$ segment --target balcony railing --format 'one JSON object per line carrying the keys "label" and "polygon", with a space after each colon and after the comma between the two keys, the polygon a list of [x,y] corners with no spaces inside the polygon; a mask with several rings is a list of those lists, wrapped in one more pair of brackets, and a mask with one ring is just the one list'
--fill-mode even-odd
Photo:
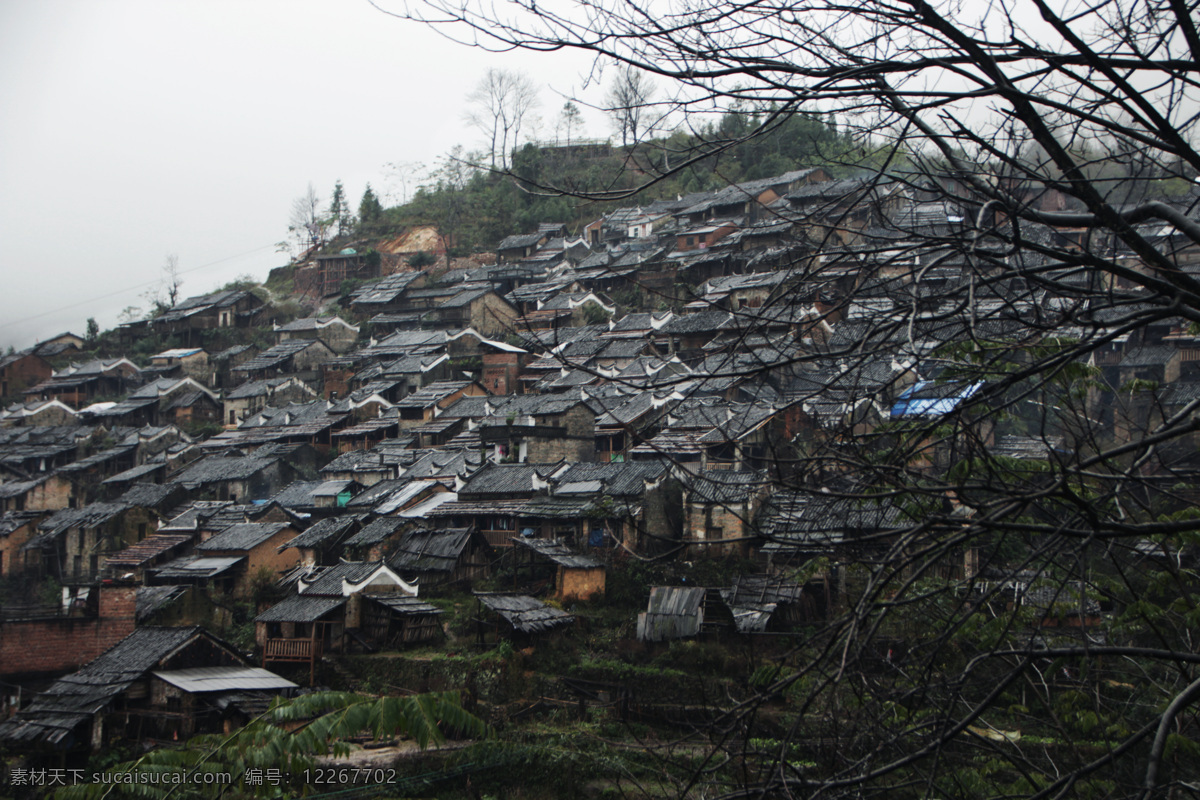
{"label": "balcony railing", "polygon": [[268,638],[266,642],[264,661],[277,661],[310,662],[320,658],[322,649],[320,640],[305,639]]}

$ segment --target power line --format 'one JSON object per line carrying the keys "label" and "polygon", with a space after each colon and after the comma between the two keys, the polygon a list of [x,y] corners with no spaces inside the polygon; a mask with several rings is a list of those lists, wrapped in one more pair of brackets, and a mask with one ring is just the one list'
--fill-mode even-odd
{"label": "power line", "polygon": [[[19,319],[0,323],[0,329],[22,324],[47,316],[56,314],[103,300],[159,284],[161,279],[156,279],[94,297]],[[252,250],[226,257],[178,272],[178,274],[184,275],[258,253],[276,246],[272,244],[259,247]]]}

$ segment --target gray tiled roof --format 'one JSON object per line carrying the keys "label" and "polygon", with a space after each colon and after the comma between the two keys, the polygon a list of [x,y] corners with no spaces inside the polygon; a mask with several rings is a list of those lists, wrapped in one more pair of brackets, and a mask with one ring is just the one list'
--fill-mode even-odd
{"label": "gray tiled roof", "polygon": [[514,544],[528,549],[560,566],[573,569],[593,569],[603,567],[603,563],[597,560],[573,551],[563,541],[556,539],[545,539],[513,537]]}
{"label": "gray tiled roof", "polygon": [[14,717],[0,724],[0,740],[65,746],[70,743],[75,728],[92,719],[93,714],[107,707],[121,694],[171,653],[195,637],[206,635],[200,627],[144,627],[137,630],[73,674],[57,681]]}
{"label": "gray tiled roof", "polygon": [[552,469],[552,465],[514,464],[497,464],[489,463],[469,478],[464,486],[459,489],[459,496],[464,500],[474,496],[502,494],[516,496],[535,492],[534,478],[543,479]]}
{"label": "gray tiled roof", "polygon": [[420,529],[408,532],[398,543],[395,551],[388,561],[389,566],[398,571],[433,572],[449,573],[454,569],[471,539],[471,529],[465,528],[439,530]]}
{"label": "gray tiled roof", "polygon": [[234,372],[249,372],[277,367],[283,364],[296,355],[310,347],[327,348],[317,339],[291,339],[276,345],[234,368]]}
{"label": "gray tiled roof", "polygon": [[247,551],[263,543],[284,529],[290,526],[286,523],[247,523],[243,522],[231,526],[208,540],[197,546],[197,550],[208,551]]}
{"label": "gray tiled roof", "polygon": [[689,490],[690,501],[721,504],[744,502],[756,492],[761,489],[765,482],[765,477],[762,473],[727,470],[704,470],[685,480]]}
{"label": "gray tiled roof", "polygon": [[644,493],[646,481],[657,481],[668,472],[668,463],[652,460],[615,463],[602,463],[582,462],[573,464],[555,480],[557,485],[594,481],[601,482],[605,494],[616,496],[639,496]]}
{"label": "gray tiled roof", "polygon": [[382,542],[392,535],[402,526],[407,523],[406,519],[391,517],[381,517],[364,526],[358,533],[346,540],[344,547],[348,548],[355,547],[372,546]]}
{"label": "gray tiled roof", "polygon": [[334,544],[357,524],[359,519],[357,516],[348,514],[337,517],[331,517],[318,521],[302,533],[287,543],[284,547],[307,548],[313,548],[328,547]]}
{"label": "gray tiled roof", "polygon": [[277,458],[261,458],[257,456],[209,456],[191,464],[169,480],[191,489],[197,488],[207,484],[225,481],[244,480],[271,466],[277,462]]}
{"label": "gray tiled roof", "polygon": [[476,596],[483,604],[506,620],[516,630],[523,633],[542,633],[574,622],[573,616],[543,603],[532,597],[521,595],[476,594]]}
{"label": "gray tiled roof", "polygon": [[305,623],[314,621],[345,605],[345,599],[337,597],[311,596],[307,594],[291,595],[257,616],[254,621],[270,623],[287,622]]}
{"label": "gray tiled roof", "polygon": [[384,566],[383,562],[349,561],[341,561],[337,564],[321,568],[300,579],[308,586],[303,591],[303,595],[339,597],[343,595],[343,582],[359,583]]}

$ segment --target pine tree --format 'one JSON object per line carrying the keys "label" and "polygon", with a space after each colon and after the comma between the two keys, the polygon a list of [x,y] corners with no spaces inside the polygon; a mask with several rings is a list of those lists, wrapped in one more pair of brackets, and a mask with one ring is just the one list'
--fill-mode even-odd
{"label": "pine tree", "polygon": [[383,218],[383,207],[368,183],[359,205],[359,231],[365,235],[377,234]]}

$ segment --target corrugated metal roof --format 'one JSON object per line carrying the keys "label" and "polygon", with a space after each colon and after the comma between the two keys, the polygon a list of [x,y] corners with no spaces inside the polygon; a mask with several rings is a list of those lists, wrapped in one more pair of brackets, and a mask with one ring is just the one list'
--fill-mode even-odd
{"label": "corrugated metal roof", "polygon": [[437,481],[429,480],[414,480],[406,483],[388,495],[386,499],[374,508],[374,512],[381,515],[391,514],[424,492],[438,485]]}
{"label": "corrugated metal roof", "polygon": [[703,605],[706,589],[697,587],[652,587],[647,610],[638,615],[637,638],[643,641],[663,641],[698,635],[703,621]]}
{"label": "corrugated metal roof", "polygon": [[779,577],[762,575],[758,576],[741,576],[735,580],[734,586],[720,590],[720,596],[730,610],[737,630],[742,633],[762,632],[766,630],[770,617],[780,605],[800,602],[804,587],[797,583],[786,581]]}
{"label": "corrugated metal roof", "polygon": [[260,667],[223,666],[154,671],[153,675],[183,690],[191,693],[238,690],[265,690],[297,688],[296,684]]}
{"label": "corrugated metal roof", "polygon": [[226,571],[235,565],[245,560],[245,557],[208,557],[204,558],[185,559],[171,562],[156,570],[151,571],[159,578],[191,578],[212,577]]}

